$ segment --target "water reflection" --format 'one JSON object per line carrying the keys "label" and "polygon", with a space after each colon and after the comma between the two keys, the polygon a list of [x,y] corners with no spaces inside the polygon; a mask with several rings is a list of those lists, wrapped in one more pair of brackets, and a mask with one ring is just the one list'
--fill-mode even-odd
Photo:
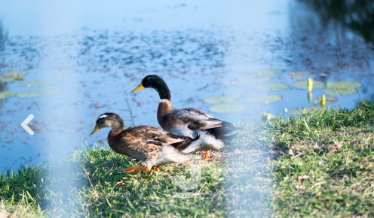
{"label": "water reflection", "polygon": [[[3,92],[5,89],[5,84],[0,82],[0,92]],[[2,105],[2,99],[0,99],[0,109]],[[1,69],[1,68],[0,67],[0,69]]]}
{"label": "water reflection", "polygon": [[2,20],[0,20],[0,51],[3,51],[4,49],[4,44],[8,37],[8,33],[4,28],[2,22]]}
{"label": "water reflection", "polygon": [[297,0],[303,3],[312,8],[315,12],[321,19],[322,24],[325,28],[330,24],[334,26],[338,25],[344,28],[348,28],[348,29],[361,35],[366,42],[374,42],[374,5],[372,0],[363,0],[359,1],[345,0]]}
{"label": "water reflection", "polygon": [[[6,32],[3,26],[2,21],[1,19],[0,21],[0,51],[3,51],[4,49],[4,44],[6,40],[8,35],[7,30]],[[5,87],[5,84],[0,82],[0,92],[4,91]],[[0,62],[0,70],[1,70],[3,63]],[[0,99],[0,109],[2,104],[2,99]]]}

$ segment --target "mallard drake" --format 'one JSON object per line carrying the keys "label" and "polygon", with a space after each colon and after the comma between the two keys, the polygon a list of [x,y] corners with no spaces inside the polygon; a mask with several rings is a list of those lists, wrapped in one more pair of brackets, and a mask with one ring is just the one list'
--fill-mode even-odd
{"label": "mallard drake", "polygon": [[204,161],[210,159],[209,150],[214,149],[219,149],[230,143],[235,136],[239,133],[241,129],[228,122],[223,121],[216,119],[200,110],[194,108],[178,109],[174,108],[171,102],[170,90],[164,80],[160,77],[156,75],[147,75],[141,82],[139,86],[131,92],[136,92],[142,90],[145,88],[154,88],[159,94],[160,98],[160,102],[158,107],[157,116],[158,121],[161,127],[165,130],[176,135],[185,136],[193,138],[194,134],[199,134],[202,136],[203,140],[198,150],[206,151]]}
{"label": "mallard drake", "polygon": [[201,142],[200,136],[193,138],[181,136],[178,136],[157,128],[143,125],[130,127],[126,129],[123,121],[118,114],[111,113],[104,113],[97,118],[95,127],[90,135],[92,135],[102,128],[108,127],[112,128],[108,135],[108,143],[111,149],[116,152],[142,161],[144,163],[145,167],[138,166],[129,168],[122,170],[126,173],[141,171],[150,171],[156,164],[156,171],[158,170],[160,165],[172,163],[182,163],[188,160],[188,156],[184,155],[184,154],[192,152],[196,150]]}

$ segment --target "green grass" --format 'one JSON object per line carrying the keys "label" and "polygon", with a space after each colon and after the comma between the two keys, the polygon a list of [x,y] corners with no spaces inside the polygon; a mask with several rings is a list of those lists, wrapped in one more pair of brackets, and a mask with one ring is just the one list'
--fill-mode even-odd
{"label": "green grass", "polygon": [[[229,147],[217,152],[211,161],[201,164],[201,181],[195,189],[185,192],[174,179],[182,176],[191,177],[188,165],[163,165],[158,173],[144,172],[132,174],[122,174],[121,169],[141,164],[140,163],[115,153],[109,149],[95,147],[74,153],[70,158],[52,165],[21,169],[16,173],[7,172],[0,177],[0,214],[12,214],[24,217],[129,217],[229,217],[352,217],[356,216],[369,217],[374,216],[374,156],[373,139],[374,103],[364,102],[354,110],[334,110],[328,109],[297,117],[291,117],[287,120],[277,120],[260,124],[248,122],[238,124],[245,129]],[[188,198],[181,198],[182,193],[187,193]],[[199,153],[194,156],[203,155]]]}
{"label": "green grass", "polygon": [[272,135],[276,147],[285,154],[278,157],[275,166],[276,170],[274,174],[276,189],[273,207],[278,215],[283,217],[296,216],[339,217],[351,217],[356,216],[373,217],[374,196],[374,156],[373,139],[374,104],[370,102],[365,102],[353,110],[325,110],[316,112],[312,115],[306,115],[300,118],[292,118],[288,121],[275,122]]}
{"label": "green grass", "polygon": [[174,181],[176,176],[188,174],[184,165],[164,165],[158,173],[148,172],[129,174],[122,174],[121,169],[140,164],[137,162],[104,148],[95,148],[75,153],[69,160],[48,167],[35,169],[31,168],[12,175],[5,175],[1,177],[0,185],[1,189],[0,194],[8,203],[12,198],[14,203],[22,202],[21,204],[29,207],[32,212],[40,206],[47,216],[57,215],[78,217],[82,216],[115,217],[132,215],[142,217],[147,217],[151,215],[165,217],[171,214],[179,216],[204,216],[210,214],[214,214],[218,216],[226,216],[223,184],[224,177],[220,162],[203,164],[201,175],[201,184],[195,189],[201,193],[201,197],[195,198],[177,198],[173,196],[183,192]]}

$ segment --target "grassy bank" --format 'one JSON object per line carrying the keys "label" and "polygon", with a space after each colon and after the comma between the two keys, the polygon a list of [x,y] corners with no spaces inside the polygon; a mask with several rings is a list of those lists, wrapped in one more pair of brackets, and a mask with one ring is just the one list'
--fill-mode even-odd
{"label": "grassy bank", "polygon": [[354,217],[373,217],[374,213],[372,209],[374,205],[374,154],[373,141],[374,103],[365,102],[353,110],[339,110],[335,111],[329,110],[320,111],[311,116],[307,116],[300,118],[291,118],[289,122],[279,122],[275,124],[274,129],[275,145],[284,150],[286,154],[279,157],[277,161],[274,176],[276,187],[274,202],[274,207],[279,215],[284,216],[294,215],[296,216],[311,215],[319,217]]}
{"label": "grassy bank", "polygon": [[[374,103],[365,102],[354,110],[328,110],[319,111],[298,118],[292,117],[288,121],[280,120],[260,124],[251,122],[238,124],[246,130],[228,147],[216,153],[212,161],[201,163],[201,180],[194,189],[186,191],[175,178],[183,177],[192,178],[188,165],[173,165],[163,166],[158,173],[148,172],[129,174],[121,174],[121,169],[141,164],[104,148],[93,148],[77,152],[68,159],[53,165],[20,170],[17,174],[3,174],[0,179],[0,214],[27,216],[80,217],[84,216],[101,217],[135,216],[140,217],[171,217],[175,216],[202,217],[250,216],[255,217],[277,216],[281,217],[300,216],[374,216],[372,209],[374,202],[374,160],[373,137]],[[194,156],[203,155],[199,153]]]}

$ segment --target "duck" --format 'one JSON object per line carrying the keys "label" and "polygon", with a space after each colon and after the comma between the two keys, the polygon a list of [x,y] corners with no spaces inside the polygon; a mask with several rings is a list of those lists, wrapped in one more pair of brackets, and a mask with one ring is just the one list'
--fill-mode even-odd
{"label": "duck", "polygon": [[183,163],[189,160],[189,158],[186,154],[195,151],[201,142],[200,134],[194,138],[179,136],[173,134],[155,127],[144,125],[130,127],[126,129],[123,121],[119,115],[107,112],[107,113],[102,114],[97,118],[95,127],[90,135],[93,135],[101,129],[107,127],[111,128],[107,138],[109,146],[114,152],[143,161],[145,167],[137,166],[129,168],[123,169],[123,173],[131,173],[139,171],[151,171],[152,167],[156,166],[155,171],[159,171],[160,165],[175,163]]}
{"label": "duck", "polygon": [[243,128],[236,127],[231,123],[214,118],[211,116],[198,109],[194,108],[177,109],[172,105],[170,91],[165,81],[157,75],[148,75],[143,78],[139,86],[132,90],[132,93],[148,88],[153,88],[158,92],[160,99],[157,112],[157,119],[160,126],[165,130],[173,134],[193,138],[198,134],[202,136],[202,141],[198,149],[205,152],[205,156],[202,161],[206,161],[210,159],[209,151],[213,149],[220,149],[229,144],[233,139]]}

